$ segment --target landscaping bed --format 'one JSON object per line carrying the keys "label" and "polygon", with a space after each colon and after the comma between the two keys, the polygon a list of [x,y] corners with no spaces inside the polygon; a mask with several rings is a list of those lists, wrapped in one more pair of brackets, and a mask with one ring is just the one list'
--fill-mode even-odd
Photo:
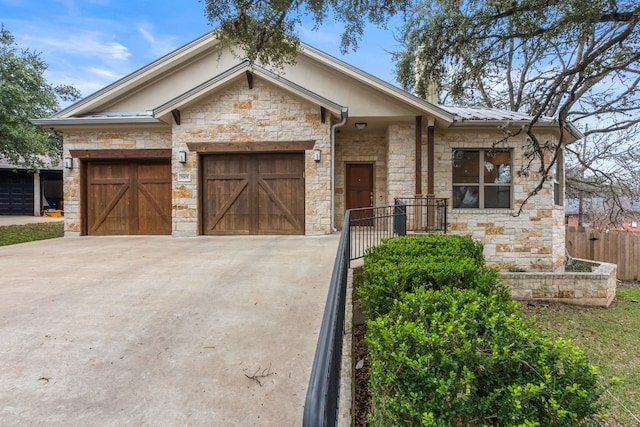
{"label": "landscaping bed", "polygon": [[[497,281],[497,272],[485,268],[481,245],[469,240],[441,236],[430,242],[410,240],[392,242],[389,249],[375,250],[365,258],[364,274],[354,274],[356,293],[369,319],[366,325],[354,325],[355,426],[364,426],[369,415],[375,425],[526,425],[601,425],[599,396],[603,392],[596,382],[597,376],[581,349],[564,340],[553,341],[521,316],[521,308],[508,300],[508,291]],[[364,286],[357,284],[364,275]],[[369,349],[365,342],[375,346]]]}

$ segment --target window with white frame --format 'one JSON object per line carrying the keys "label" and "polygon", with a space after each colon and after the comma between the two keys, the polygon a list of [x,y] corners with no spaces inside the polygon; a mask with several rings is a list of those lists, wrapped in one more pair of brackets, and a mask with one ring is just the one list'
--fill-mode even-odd
{"label": "window with white frame", "polygon": [[454,149],[452,154],[453,186],[453,208],[474,208],[478,209],[499,208],[511,208],[512,200],[512,155],[510,150],[489,149],[477,150],[470,150]]}

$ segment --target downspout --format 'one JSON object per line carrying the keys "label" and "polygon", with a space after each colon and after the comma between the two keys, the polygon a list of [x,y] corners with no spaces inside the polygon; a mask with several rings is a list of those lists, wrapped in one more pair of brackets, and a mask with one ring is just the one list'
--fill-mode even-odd
{"label": "downspout", "polygon": [[341,121],[332,125],[331,128],[330,138],[331,148],[331,181],[330,196],[331,200],[330,205],[330,213],[331,217],[330,221],[332,233],[337,231],[337,228],[335,226],[335,129],[344,125],[348,118],[348,107],[342,107],[341,114]]}

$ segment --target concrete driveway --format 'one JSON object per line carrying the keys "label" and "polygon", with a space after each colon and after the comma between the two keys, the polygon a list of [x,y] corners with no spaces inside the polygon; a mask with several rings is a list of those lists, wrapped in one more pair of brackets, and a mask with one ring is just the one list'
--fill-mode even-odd
{"label": "concrete driveway", "polygon": [[337,235],[317,237],[208,237],[192,238],[150,237],[100,237],[66,238],[0,247],[0,426],[50,425],[65,426],[232,426],[243,425],[300,426],[304,400],[338,239]]}

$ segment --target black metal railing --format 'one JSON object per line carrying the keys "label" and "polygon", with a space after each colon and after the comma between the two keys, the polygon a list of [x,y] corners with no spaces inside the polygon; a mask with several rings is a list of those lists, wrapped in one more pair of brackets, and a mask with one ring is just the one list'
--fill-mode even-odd
{"label": "black metal railing", "polygon": [[351,209],[351,220],[349,224],[351,239],[350,260],[362,258],[368,248],[378,244],[385,238],[405,235],[409,233],[433,233],[437,232],[446,233],[447,227],[447,198],[423,197],[408,197],[394,198],[394,206],[373,207],[369,208]]}
{"label": "black metal railing", "polygon": [[446,214],[447,204],[446,199],[437,199],[432,198],[397,198],[393,206],[376,207],[346,210],[345,216],[328,293],[306,397],[303,418],[303,427],[335,426],[337,422],[343,343],[347,279],[350,262],[363,257],[367,249],[380,243],[384,238],[407,234],[407,232],[446,232]]}
{"label": "black metal railing", "polygon": [[395,205],[402,205],[406,207],[406,221],[407,231],[413,233],[432,233],[439,232],[446,233],[447,229],[447,198],[436,198],[432,196],[416,196],[414,197],[399,197],[394,200]]}
{"label": "black metal railing", "polygon": [[347,275],[350,265],[350,236],[348,225],[350,221],[350,211],[345,212],[344,226],[340,238],[319,336],[306,397],[303,418],[303,427],[336,426],[338,406],[342,357],[342,347],[344,331],[344,323],[346,299]]}
{"label": "black metal railing", "polygon": [[351,242],[350,253],[350,260],[362,258],[368,248],[381,243],[382,239],[398,235],[402,235],[406,234],[406,214],[404,210],[404,206],[398,204],[394,206],[388,206],[353,209],[350,210],[350,220],[347,224],[345,220],[344,228],[348,227]]}

